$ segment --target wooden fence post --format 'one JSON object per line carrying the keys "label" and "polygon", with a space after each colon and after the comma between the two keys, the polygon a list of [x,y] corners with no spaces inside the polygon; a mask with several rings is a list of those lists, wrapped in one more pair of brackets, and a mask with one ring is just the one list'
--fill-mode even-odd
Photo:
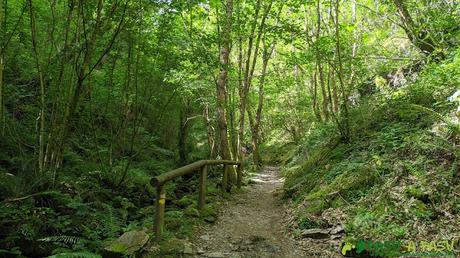
{"label": "wooden fence post", "polygon": [[228,166],[224,164],[223,178],[222,181],[222,192],[226,192],[228,188]]}
{"label": "wooden fence post", "polygon": [[201,169],[200,173],[199,186],[198,206],[199,211],[202,211],[205,206],[206,185],[207,171],[207,167],[205,164]]}
{"label": "wooden fence post", "polygon": [[242,164],[243,163],[231,160],[201,160],[182,167],[154,177],[150,180],[151,185],[156,187],[156,199],[155,203],[156,209],[154,225],[155,237],[156,241],[160,241],[161,239],[164,227],[165,207],[165,183],[178,177],[193,173],[199,170],[200,174],[198,200],[198,207],[201,212],[205,207],[206,183],[208,166],[215,165],[224,165],[223,169],[222,188],[222,193],[228,192],[230,191],[229,184],[229,169],[233,169],[233,166],[238,165],[237,182],[238,187],[241,187],[242,175]]}
{"label": "wooden fence post", "polygon": [[156,204],[155,225],[155,236],[157,241],[160,241],[163,230],[164,224],[165,201],[165,194],[164,185],[157,185],[156,188]]}
{"label": "wooden fence post", "polygon": [[237,188],[239,189],[241,188],[242,180],[242,163],[241,163],[237,165]]}

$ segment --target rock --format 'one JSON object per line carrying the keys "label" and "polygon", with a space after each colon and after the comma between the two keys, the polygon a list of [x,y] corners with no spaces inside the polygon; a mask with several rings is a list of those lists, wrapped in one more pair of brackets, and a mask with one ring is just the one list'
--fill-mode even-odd
{"label": "rock", "polygon": [[125,233],[117,239],[115,241],[111,242],[109,246],[104,250],[113,256],[118,256],[115,254],[120,254],[120,256],[131,255],[140,250],[149,240],[149,236],[143,231],[130,231]]}
{"label": "rock", "polygon": [[184,243],[184,247],[182,253],[185,254],[190,255],[195,254],[195,252],[191,244],[189,243]]}
{"label": "rock", "polygon": [[329,229],[325,229],[313,228],[314,229],[310,229],[302,230],[301,233],[302,236],[308,238],[318,239],[322,239],[329,238],[330,237],[329,232],[330,234],[330,230]]}
{"label": "rock", "polygon": [[205,241],[209,241],[210,239],[209,235],[204,235],[200,236],[200,240],[201,239]]}
{"label": "rock", "polygon": [[276,253],[280,251],[280,248],[278,246],[270,244],[266,244],[265,249],[268,252],[272,253]]}
{"label": "rock", "polygon": [[341,238],[341,235],[331,235],[330,238],[332,240],[338,239]]}
{"label": "rock", "polygon": [[333,235],[344,233],[344,227],[341,225],[339,225],[331,229],[330,230],[330,234]]}
{"label": "rock", "polygon": [[174,255],[183,254],[192,255],[196,253],[194,248],[192,244],[186,240],[179,239],[175,238],[172,238],[160,244],[160,253],[164,255]]}
{"label": "rock", "polygon": [[226,254],[219,252],[214,252],[213,253],[209,253],[205,256],[207,257],[212,258],[223,258],[227,257]]}
{"label": "rock", "polygon": [[215,223],[216,221],[216,217],[214,216],[206,216],[205,218],[204,216],[204,221],[208,222],[209,223]]}

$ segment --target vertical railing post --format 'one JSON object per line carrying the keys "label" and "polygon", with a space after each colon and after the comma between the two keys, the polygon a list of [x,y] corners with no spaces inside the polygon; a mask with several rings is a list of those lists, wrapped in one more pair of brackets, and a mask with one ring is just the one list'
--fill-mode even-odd
{"label": "vertical railing post", "polygon": [[225,163],[224,166],[223,176],[222,183],[222,191],[225,192],[227,191],[228,187],[228,167]]}
{"label": "vertical railing post", "polygon": [[157,241],[161,240],[164,224],[165,201],[165,194],[164,185],[162,184],[156,186],[156,204],[155,225],[155,236]]}
{"label": "vertical railing post", "polygon": [[207,165],[204,165],[201,169],[200,173],[199,184],[199,190],[198,203],[198,207],[199,211],[202,211],[205,205],[206,186],[207,170]]}
{"label": "vertical railing post", "polygon": [[237,166],[237,188],[241,188],[242,180],[242,163],[239,163]]}

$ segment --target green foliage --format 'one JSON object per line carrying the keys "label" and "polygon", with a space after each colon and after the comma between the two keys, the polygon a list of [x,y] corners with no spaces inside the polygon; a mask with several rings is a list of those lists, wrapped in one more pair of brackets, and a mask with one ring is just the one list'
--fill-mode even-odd
{"label": "green foliage", "polygon": [[81,242],[81,239],[77,237],[73,236],[64,236],[60,235],[62,236],[52,236],[39,239],[36,241],[47,242],[63,244],[66,246],[73,246]]}
{"label": "green foliage", "polygon": [[[402,239],[420,237],[429,237],[430,232],[419,229],[432,226],[444,228],[446,234],[453,234],[452,230],[442,226],[449,219],[441,213],[457,214],[458,198],[452,198],[452,187],[458,186],[456,179],[458,157],[457,142],[458,123],[455,114],[458,104],[447,102],[447,97],[453,93],[457,84],[444,83],[459,79],[447,76],[459,72],[458,65],[455,69],[450,65],[458,63],[458,57],[454,56],[438,64],[428,65],[421,71],[417,80],[403,88],[384,93],[377,92],[360,100],[360,104],[350,111],[353,131],[352,141],[331,145],[335,136],[327,136],[317,137],[314,131],[310,141],[308,135],[284,170],[286,178],[285,191],[286,197],[292,198],[295,204],[304,208],[298,209],[299,227],[304,228],[316,227],[327,221],[345,221],[347,236],[354,239]],[[437,81],[439,76],[446,76],[450,78]],[[443,128],[449,133],[445,134],[441,133]],[[436,89],[436,94],[430,91]]]}
{"label": "green foliage", "polygon": [[300,229],[304,229],[319,228],[320,226],[320,224],[316,221],[314,221],[308,218],[302,218],[299,223],[299,227]]}
{"label": "green foliage", "polygon": [[73,252],[71,253],[61,253],[50,256],[48,257],[51,258],[65,258],[69,257],[74,258],[99,258],[103,256],[101,256],[93,253],[85,252]]}
{"label": "green foliage", "polygon": [[[219,60],[224,32],[223,1],[115,1],[37,1],[0,1],[0,70],[0,253],[9,255],[67,257],[96,257],[106,243],[126,231],[153,227],[155,190],[149,183],[152,177],[193,161],[219,155],[216,92],[217,73],[222,69]],[[232,30],[229,34],[232,47],[226,80],[224,108],[231,148],[236,152],[237,139],[243,145],[248,145],[254,131],[247,114],[241,140],[237,136],[239,117],[257,110],[259,101],[262,109],[259,138],[263,162],[284,165],[286,195],[299,205],[307,201],[306,213],[318,215],[327,210],[345,207],[352,235],[368,234],[402,236],[413,232],[402,221],[434,221],[444,208],[458,215],[460,209],[456,201],[444,201],[458,173],[459,148],[458,101],[446,101],[460,86],[459,15],[458,8],[448,1],[405,1],[414,23],[412,32],[433,44],[433,54],[425,58],[408,32],[394,25],[396,9],[392,1],[271,1],[264,28],[259,24],[262,11],[255,17],[257,3],[253,1],[235,1]],[[213,223],[216,215],[215,207],[207,203],[204,211],[197,211],[196,194],[197,177],[175,179],[166,186],[167,200],[166,237],[193,236],[193,225],[203,220]],[[214,179],[222,174],[210,171],[208,199],[210,203],[222,197]],[[311,216],[301,216],[301,228],[323,225]],[[266,74],[262,75],[262,58],[269,58]],[[272,43],[273,56],[261,56]],[[250,86],[243,104],[242,85]],[[263,11],[269,2],[259,1]],[[381,195],[391,191],[395,196]],[[247,158],[245,167],[251,167]]]}

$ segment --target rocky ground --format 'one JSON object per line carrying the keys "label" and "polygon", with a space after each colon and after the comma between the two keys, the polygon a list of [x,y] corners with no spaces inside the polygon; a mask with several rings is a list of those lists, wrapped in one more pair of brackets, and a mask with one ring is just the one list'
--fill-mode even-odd
{"label": "rocky ground", "polygon": [[192,257],[234,257],[290,257],[340,257],[338,250],[340,242],[331,240],[327,234],[323,237],[313,236],[321,239],[305,238],[301,240],[295,239],[289,235],[286,221],[289,217],[284,206],[279,194],[283,184],[278,167],[266,167],[263,172],[252,179],[252,184],[242,192],[234,195],[224,205],[216,223],[208,225],[199,230],[196,239],[192,240],[194,252],[187,256]]}

